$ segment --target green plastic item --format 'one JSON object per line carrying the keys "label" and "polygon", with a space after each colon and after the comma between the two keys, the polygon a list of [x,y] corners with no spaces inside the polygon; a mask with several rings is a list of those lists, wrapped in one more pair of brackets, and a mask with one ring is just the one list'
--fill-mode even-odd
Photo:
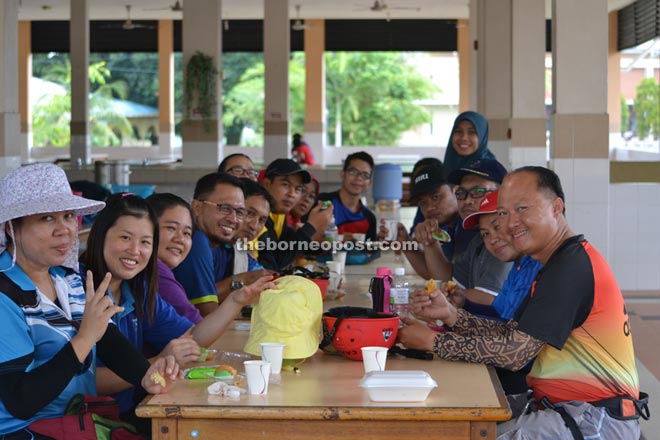
{"label": "green plastic item", "polygon": [[218,366],[211,366],[209,367],[196,367],[188,369],[185,374],[185,379],[227,379],[233,377],[231,373],[225,370],[221,370],[216,375],[215,371]]}
{"label": "green plastic item", "polygon": [[443,229],[439,229],[439,231],[433,231],[431,234],[433,238],[441,242],[450,242],[451,240],[451,236],[444,230]]}

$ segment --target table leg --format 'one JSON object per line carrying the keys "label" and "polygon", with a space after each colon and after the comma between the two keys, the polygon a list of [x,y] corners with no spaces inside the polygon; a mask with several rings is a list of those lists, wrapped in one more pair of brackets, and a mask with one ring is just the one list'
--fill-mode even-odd
{"label": "table leg", "polygon": [[152,440],[172,440],[177,439],[177,419],[157,418],[152,418]]}
{"label": "table leg", "polygon": [[496,423],[492,422],[471,422],[470,429],[471,430],[470,437],[471,440],[496,440]]}

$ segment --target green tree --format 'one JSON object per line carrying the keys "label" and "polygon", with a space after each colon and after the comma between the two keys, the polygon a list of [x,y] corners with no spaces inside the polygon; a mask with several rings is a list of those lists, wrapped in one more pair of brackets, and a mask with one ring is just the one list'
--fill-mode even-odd
{"label": "green tree", "polygon": [[[326,54],[326,99],[329,113],[328,130],[336,145],[393,145],[397,143],[402,133],[415,126],[430,121],[430,114],[414,101],[431,97],[437,88],[405,62],[403,55],[398,53],[382,52],[349,53],[338,52]],[[225,126],[238,121],[254,129],[258,136],[263,136],[264,63],[258,63],[247,69],[237,84],[231,90],[225,89],[223,122]],[[304,123],[304,53],[295,53],[292,58],[289,71],[290,93],[290,118],[293,131],[302,131]]]}
{"label": "green tree", "polygon": [[637,116],[637,135],[639,139],[645,139],[650,133],[656,138],[660,137],[660,85],[653,77],[643,79],[638,86],[636,90],[636,95],[634,104],[635,112]]}
{"label": "green tree", "polygon": [[[263,64],[263,54],[259,53],[239,52],[223,54],[222,64],[223,80],[223,93],[227,93],[235,88],[247,70],[259,63]],[[227,144],[236,145],[240,144],[242,131],[246,123],[241,115],[233,112],[231,106],[227,106],[227,98],[223,95],[223,128]],[[263,111],[260,116],[263,120]]]}
{"label": "green tree", "polygon": [[[223,124],[224,128],[234,127],[238,136],[233,139],[238,145],[243,127],[253,128],[257,137],[246,145],[263,145],[263,131],[265,88],[265,66],[261,60],[246,69],[239,81],[235,81],[235,86],[230,89],[226,88],[226,92],[223,98]],[[289,64],[290,112],[290,118],[293,131],[301,131],[304,126],[304,54],[295,54]],[[232,140],[227,132],[227,144],[233,144]]]}
{"label": "green tree", "polygon": [[[126,83],[119,81],[107,82],[111,75],[103,60],[90,65],[88,75],[94,90],[90,95],[89,101],[90,115],[90,136],[92,145],[101,146],[113,146],[122,145],[122,138],[133,138],[133,131],[129,122],[125,117],[114,112],[111,106],[111,98],[116,97],[123,98],[126,94]],[[53,63],[52,68],[43,74],[44,79],[59,83],[64,89],[66,94],[44,97],[35,107],[33,111],[33,127],[34,145],[70,146],[71,96],[70,84],[71,80],[71,69],[68,57]]]}
{"label": "green tree", "polygon": [[130,53],[123,52],[121,53],[94,53],[90,54],[90,64],[92,64],[104,61],[107,69],[111,72],[113,81],[123,81],[126,85],[126,91],[122,98],[130,101],[157,108],[159,96],[159,88],[158,53],[142,53],[144,52]]}
{"label": "green tree", "polygon": [[330,109],[328,126],[330,136],[341,137],[341,145],[395,145],[403,132],[413,127],[430,121],[431,115],[421,106],[416,104],[415,101],[431,97],[438,89],[427,79],[408,64],[401,53],[391,52],[326,53],[327,85],[327,98]]}
{"label": "green tree", "polygon": [[622,94],[620,99],[621,103],[621,128],[620,130],[622,134],[627,132],[629,124],[630,118],[630,112],[625,98]]}

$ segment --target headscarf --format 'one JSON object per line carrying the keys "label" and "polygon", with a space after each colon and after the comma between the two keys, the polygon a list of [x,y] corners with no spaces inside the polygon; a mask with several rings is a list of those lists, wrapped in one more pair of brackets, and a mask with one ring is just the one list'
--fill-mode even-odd
{"label": "headscarf", "polygon": [[[488,123],[484,116],[477,112],[471,111],[467,111],[458,115],[455,120],[449,138],[444,159],[444,165],[448,174],[455,170],[466,166],[479,159],[495,159],[494,154],[487,148],[488,140]],[[452,144],[453,133],[459,123],[464,120],[469,121],[475,127],[479,141],[478,149],[473,153],[467,156],[462,156],[457,153]]]}

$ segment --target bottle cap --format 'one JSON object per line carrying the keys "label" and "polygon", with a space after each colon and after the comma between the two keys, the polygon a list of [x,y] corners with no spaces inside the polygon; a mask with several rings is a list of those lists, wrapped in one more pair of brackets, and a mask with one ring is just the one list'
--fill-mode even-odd
{"label": "bottle cap", "polygon": [[388,275],[391,276],[392,274],[392,270],[388,267],[378,267],[376,270],[376,276],[379,277],[383,277]]}
{"label": "bottle cap", "polygon": [[405,275],[405,268],[402,267],[398,267],[394,269],[394,275],[396,276],[400,276]]}

